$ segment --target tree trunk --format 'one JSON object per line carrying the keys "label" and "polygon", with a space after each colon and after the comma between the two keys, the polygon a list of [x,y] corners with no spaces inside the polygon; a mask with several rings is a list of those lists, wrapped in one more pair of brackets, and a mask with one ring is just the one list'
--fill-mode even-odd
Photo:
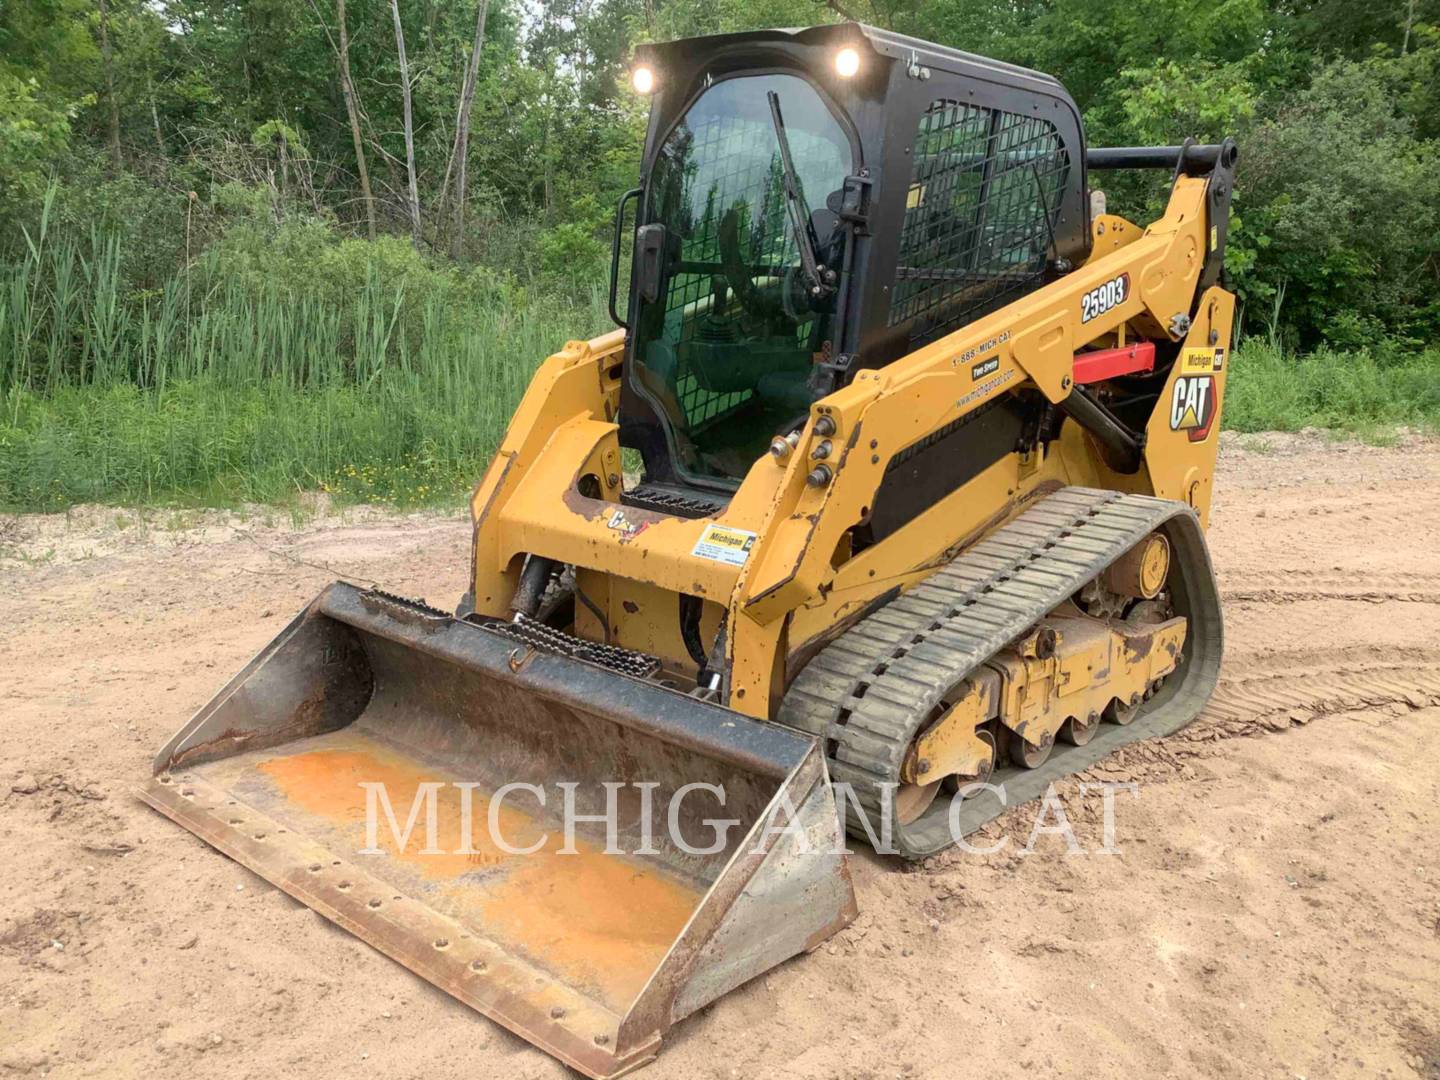
{"label": "tree trunk", "polygon": [[411,225],[413,243],[418,249],[421,239],[421,229],[418,187],[415,161],[412,104],[412,88],[405,46],[404,34],[397,0],[390,0],[395,32],[403,101],[403,129],[406,148],[406,163],[408,186],[408,209]]}
{"label": "tree trunk", "polygon": [[476,88],[481,50],[483,46],[488,5],[488,0],[479,1],[472,51],[466,71],[457,120],[455,143],[452,155],[457,160],[456,199],[451,247],[452,257],[458,260],[462,255],[468,172],[468,144],[474,95]]}
{"label": "tree trunk", "polygon": [[280,135],[278,153],[280,168],[280,194],[283,202],[288,195],[288,184],[289,180],[288,171],[288,139],[283,131]]}
{"label": "tree trunk", "polygon": [[554,62],[552,57],[547,70],[546,89],[544,95],[544,118],[541,136],[542,205],[546,215],[550,212],[552,200],[552,184],[550,154],[550,136],[553,108]]}
{"label": "tree trunk", "polygon": [[337,13],[339,42],[338,53],[342,90],[350,126],[362,199],[365,208],[368,238],[374,241],[376,234],[376,214],[361,130],[358,106],[349,64],[349,40],[346,13],[345,0],[337,0]]}
{"label": "tree trunk", "polygon": [[1404,38],[1402,46],[1402,56],[1408,55],[1408,47],[1412,32],[1414,22],[1415,10],[1415,0],[1409,0],[1408,4],[1407,15],[1404,30]]}
{"label": "tree trunk", "polygon": [[425,4],[426,50],[432,57],[436,50],[435,39],[435,27],[439,12],[439,6],[431,0]]}
{"label": "tree trunk", "polygon": [[118,172],[123,166],[121,151],[119,109],[115,86],[113,54],[109,30],[109,9],[108,0],[100,0],[99,7],[100,18],[99,23],[102,61],[106,88],[106,95],[108,110],[108,145],[114,169]]}
{"label": "tree trunk", "polygon": [[153,83],[147,80],[147,84],[154,137],[156,142],[157,152],[163,162],[168,159],[167,151],[159,119]]}

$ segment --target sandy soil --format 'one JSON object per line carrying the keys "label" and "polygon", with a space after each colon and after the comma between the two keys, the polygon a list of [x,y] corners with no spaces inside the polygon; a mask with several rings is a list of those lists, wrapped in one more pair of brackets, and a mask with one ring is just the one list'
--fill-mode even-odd
{"label": "sandy soil", "polygon": [[[1139,796],[1117,801],[1117,855],[1071,855],[1053,835],[1022,856],[1034,809],[1015,810],[984,839],[1010,838],[998,856],[948,854],[907,870],[861,855],[853,863],[863,915],[828,945],[733,994],[676,1029],[648,1077],[846,1077],[1095,1075],[1440,1078],[1440,570],[1440,443],[1419,441],[1384,450],[1272,435],[1226,442],[1211,535],[1227,603],[1229,643],[1223,686],[1205,715],[1177,738],[1127,749],[1094,775],[1139,782]],[[565,1076],[556,1063],[452,1001],[140,804],[129,794],[163,740],[324,584],[341,574],[448,605],[464,588],[467,523],[438,516],[320,515],[302,524],[256,515],[136,513],[90,508],[66,516],[0,519],[0,710],[0,1075],[452,1078]],[[1068,788],[1065,803],[1082,845],[1099,846],[1100,801]]]}

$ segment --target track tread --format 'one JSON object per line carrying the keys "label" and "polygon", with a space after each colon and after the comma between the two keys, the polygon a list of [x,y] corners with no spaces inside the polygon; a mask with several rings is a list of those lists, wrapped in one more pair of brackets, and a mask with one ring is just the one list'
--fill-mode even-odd
{"label": "track tread", "polygon": [[[856,623],[820,652],[797,677],[780,704],[779,721],[825,739],[832,778],[851,784],[857,800],[873,821],[883,818],[883,801],[892,798],[906,751],[945,693],[1073,593],[1152,529],[1179,515],[1194,515],[1186,506],[1167,500],[1106,490],[1068,488],[1051,495],[981,541],[901,597]],[[907,830],[897,825],[900,852],[915,857],[939,849],[934,828]],[[863,823],[850,822],[851,832],[864,836]],[[1214,585],[1207,562],[1205,568],[1212,594]]]}

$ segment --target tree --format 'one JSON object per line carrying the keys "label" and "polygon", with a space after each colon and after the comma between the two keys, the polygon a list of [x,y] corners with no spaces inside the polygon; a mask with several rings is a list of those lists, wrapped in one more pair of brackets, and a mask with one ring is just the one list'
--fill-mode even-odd
{"label": "tree", "polygon": [[374,199],[371,189],[360,123],[358,104],[349,62],[349,36],[345,0],[336,0],[339,44],[338,55],[340,77],[357,167],[357,173],[361,196],[366,215],[368,236],[372,241],[376,235],[376,219]]}
{"label": "tree", "polygon": [[108,126],[108,144],[114,169],[118,173],[123,167],[120,139],[120,113],[115,81],[115,67],[110,35],[109,0],[99,0],[99,29],[105,85],[105,98],[109,121]]}
{"label": "tree", "polygon": [[1325,341],[1342,348],[1368,348],[1395,341],[1423,344],[1440,336],[1440,146],[1416,138],[1414,120],[1399,113],[1396,79],[1409,73],[1404,64],[1407,59],[1372,57],[1362,62],[1339,60],[1321,68],[1309,86],[1294,92],[1247,136],[1241,158],[1240,212],[1259,249],[1255,267],[1240,283],[1250,299],[1265,307],[1284,288],[1285,305],[1280,317],[1294,344],[1309,347]]}
{"label": "tree", "polygon": [[468,150],[473,101],[478,74],[480,55],[484,40],[488,0],[479,0],[474,39],[460,98],[452,160],[457,160],[455,217],[451,242],[451,253],[453,258],[459,259],[463,245],[465,208],[467,193]]}
{"label": "tree", "polygon": [[421,227],[420,208],[416,170],[412,100],[412,85],[406,51],[405,40],[398,0],[389,0],[393,18],[403,102],[403,131],[405,144],[408,191],[407,209],[411,227],[412,241],[418,249],[421,239]]}

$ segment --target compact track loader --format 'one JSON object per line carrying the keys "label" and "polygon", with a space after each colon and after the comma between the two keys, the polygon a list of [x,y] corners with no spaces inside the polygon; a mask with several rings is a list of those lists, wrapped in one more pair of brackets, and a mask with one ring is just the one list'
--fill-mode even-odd
{"label": "compact track loader", "polygon": [[[472,586],[453,612],[340,582],[327,589],[161,751],[143,798],[207,841],[461,1000],[592,1077],[613,1076],[650,1059],[671,1023],[843,927],[856,911],[844,853],[845,828],[884,851],[922,858],[1129,741],[1170,733],[1195,716],[1215,686],[1222,620],[1204,538],[1235,305],[1222,276],[1235,145],[1087,149],[1077,107],[1056,79],[861,25],[721,35],[640,48],[633,83],[652,100],[640,185],[619,203],[611,293],[618,332],[568,345],[541,365],[473,499]],[[1163,169],[1172,177],[1165,212],[1145,227],[1105,212],[1096,174],[1115,168]],[[621,237],[634,236],[627,299],[618,304]]]}

